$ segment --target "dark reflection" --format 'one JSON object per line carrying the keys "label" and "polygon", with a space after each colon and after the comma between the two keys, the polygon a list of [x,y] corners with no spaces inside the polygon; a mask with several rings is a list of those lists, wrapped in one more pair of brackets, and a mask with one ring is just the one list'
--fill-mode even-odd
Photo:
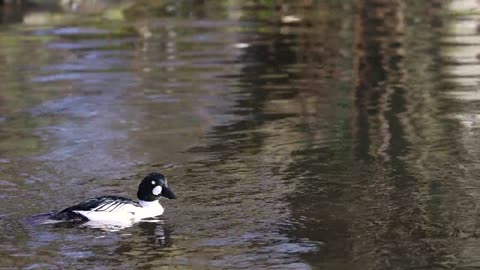
{"label": "dark reflection", "polygon": [[0,23],[5,24],[9,24],[23,22],[28,14],[31,13],[54,12],[59,12],[60,8],[55,1],[36,1],[35,3],[28,1],[6,1],[0,2]]}
{"label": "dark reflection", "polygon": [[[336,91],[342,91],[343,79],[339,75],[343,62],[334,58],[341,58],[341,51],[349,42],[336,35],[342,30],[341,17],[317,19],[315,12],[321,10],[330,14],[341,14],[343,6],[335,3],[318,5],[305,5],[304,9],[315,9],[303,17],[300,26],[281,23],[277,21],[267,24],[263,32],[246,32],[241,42],[250,44],[237,59],[245,65],[239,75],[231,74],[226,78],[238,78],[238,96],[228,113],[235,115],[237,120],[214,126],[208,134],[206,146],[191,148],[194,153],[209,153],[209,159],[196,164],[194,168],[207,166],[211,174],[224,178],[222,182],[206,179],[221,184],[223,193],[212,199],[226,203],[224,196],[247,200],[256,195],[255,206],[245,207],[238,216],[253,223],[260,219],[271,227],[270,232],[258,232],[259,228],[236,228],[246,234],[258,235],[248,242],[259,250],[268,250],[269,256],[290,267],[305,267],[302,257],[311,265],[328,265],[337,258],[343,258],[346,264],[349,245],[342,239],[348,236],[349,225],[347,221],[330,215],[348,210],[343,206],[336,206],[324,199],[325,186],[311,178],[330,173],[345,172],[345,168],[340,166],[328,168],[321,163],[338,158],[335,149],[322,145],[321,138],[329,133],[325,127],[339,126],[341,136],[345,136],[343,119],[336,123],[328,114],[329,110],[339,109],[341,105],[324,102]],[[343,193],[341,180],[331,179],[331,199]],[[265,261],[261,251],[250,255],[259,263]],[[230,241],[249,241],[241,236],[230,235]],[[193,168],[189,178],[195,177],[201,171]],[[245,17],[256,18],[254,11]],[[216,215],[226,215],[226,210]],[[292,7],[285,3],[284,9]],[[337,146],[345,151],[349,148]],[[278,16],[283,16],[279,8]],[[302,31],[296,31],[301,25]],[[222,238],[217,242],[226,242]],[[207,188],[214,185],[207,183]]]}
{"label": "dark reflection", "polygon": [[19,1],[21,2],[9,3],[0,2],[0,20],[2,24],[8,23],[21,22],[23,19],[23,17],[27,11],[31,6],[26,4],[24,1]]}
{"label": "dark reflection", "polygon": [[[294,98],[297,92],[292,82],[295,78],[295,73],[288,71],[287,67],[295,63],[296,58],[292,48],[296,46],[294,35],[282,35],[278,33],[268,33],[269,45],[253,44],[244,50],[243,54],[239,57],[239,61],[247,63],[238,79],[241,89],[235,94],[247,97],[236,100],[231,109],[225,113],[239,116],[240,120],[223,125],[216,125],[207,136],[212,139],[207,148],[193,148],[192,151],[212,151],[220,155],[218,160],[228,160],[230,156],[235,156],[243,153],[253,154],[263,147],[266,134],[261,131],[261,127],[277,120],[287,119],[297,114],[293,113],[269,112],[265,109],[267,101],[278,99],[289,99]],[[275,75],[281,74],[280,78],[268,78],[268,75]],[[290,87],[275,87],[293,85]]]}
{"label": "dark reflection", "polygon": [[[407,67],[406,53],[409,49],[408,38],[405,27],[406,13],[414,11],[414,7],[408,6],[402,1],[367,1],[356,1],[358,9],[353,29],[355,38],[354,51],[354,115],[352,119],[351,153],[330,144],[315,148],[316,141],[309,148],[297,151],[298,157],[289,168],[289,177],[304,176],[299,180],[302,184],[289,197],[291,208],[296,220],[302,221],[286,230],[292,237],[326,242],[317,253],[304,254],[304,258],[316,265],[325,265],[331,268],[358,267],[373,269],[420,267],[451,263],[449,240],[440,244],[435,240],[447,238],[455,224],[445,225],[450,221],[426,214],[429,194],[424,193],[429,180],[424,179],[425,175],[419,175],[412,163],[425,148],[416,142],[409,140],[416,131],[411,129],[410,125],[416,125],[419,117],[423,128],[430,128],[418,112],[410,111],[412,105],[426,106],[426,113],[432,115],[434,111],[425,100],[417,100],[409,91],[426,91],[414,85],[409,76],[416,76]],[[423,7],[438,15],[435,10],[443,7],[437,3]],[[438,25],[441,17],[433,16],[431,25]]]}
{"label": "dark reflection", "polygon": [[[361,159],[379,156],[388,162],[391,158],[400,158],[405,150],[409,147],[405,140],[400,120],[401,113],[405,112],[405,73],[403,60],[405,51],[404,37],[405,33],[404,14],[404,5],[402,1],[373,1],[363,0],[358,2],[359,13],[356,17],[355,29],[355,69],[356,73],[355,84],[355,104],[357,108],[357,113],[354,125],[354,140],[359,139],[355,143],[354,150],[356,155]],[[381,145],[372,145],[372,139],[379,141]]]}
{"label": "dark reflection", "polygon": [[[439,255],[434,253],[421,255],[416,258],[406,259],[405,254],[431,248],[428,243],[422,244],[416,240],[425,236],[426,225],[423,214],[423,203],[416,198],[420,182],[408,170],[408,165],[402,160],[412,147],[406,139],[404,127],[406,107],[406,91],[412,91],[407,86],[404,55],[406,51],[405,31],[405,7],[403,1],[358,1],[359,11],[355,31],[356,42],[355,59],[356,82],[355,87],[355,102],[357,115],[354,121],[354,153],[357,158],[370,160],[383,163],[382,167],[375,171],[373,177],[364,183],[376,188],[381,187],[378,191],[361,189],[357,191],[370,199],[370,205],[361,206],[358,210],[371,212],[373,220],[367,221],[357,221],[352,224],[351,231],[361,239],[360,249],[352,254],[364,263],[376,262],[370,267],[381,268],[395,266],[422,265]],[[389,242],[401,237],[401,242],[395,243]]]}

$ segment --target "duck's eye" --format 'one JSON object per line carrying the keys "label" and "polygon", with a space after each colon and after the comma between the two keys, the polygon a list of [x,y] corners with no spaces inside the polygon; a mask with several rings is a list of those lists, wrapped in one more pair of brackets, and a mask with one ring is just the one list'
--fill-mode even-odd
{"label": "duck's eye", "polygon": [[157,183],[155,181],[151,181],[151,184],[154,185]]}
{"label": "duck's eye", "polygon": [[160,186],[155,186],[157,187],[153,188],[152,193],[156,196],[158,196],[162,191],[162,187]]}

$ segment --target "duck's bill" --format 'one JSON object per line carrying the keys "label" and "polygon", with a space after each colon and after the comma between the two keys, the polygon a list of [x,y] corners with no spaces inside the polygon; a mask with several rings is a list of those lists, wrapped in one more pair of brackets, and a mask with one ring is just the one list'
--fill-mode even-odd
{"label": "duck's bill", "polygon": [[161,196],[162,196],[169,199],[176,199],[176,195],[167,187],[163,187],[162,189]]}

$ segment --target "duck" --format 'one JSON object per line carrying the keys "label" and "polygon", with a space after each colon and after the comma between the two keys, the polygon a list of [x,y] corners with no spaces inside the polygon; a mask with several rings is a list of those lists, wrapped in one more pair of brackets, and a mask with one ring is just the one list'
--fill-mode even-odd
{"label": "duck", "polygon": [[53,214],[48,218],[52,221],[63,222],[63,221],[82,222],[102,222],[125,222],[129,223],[159,216],[164,213],[164,209],[158,200],[162,197],[169,199],[177,199],[175,193],[168,187],[167,178],[161,173],[155,172],[149,174],[143,178],[138,187],[137,195],[138,201],[118,196],[102,196],[88,199],[59,211],[53,211]]}

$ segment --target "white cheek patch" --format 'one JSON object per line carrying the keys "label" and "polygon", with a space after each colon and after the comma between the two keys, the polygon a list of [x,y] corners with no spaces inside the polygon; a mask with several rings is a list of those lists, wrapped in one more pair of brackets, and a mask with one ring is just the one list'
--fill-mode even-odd
{"label": "white cheek patch", "polygon": [[152,193],[156,196],[158,196],[162,191],[162,187],[160,186],[155,186],[157,187],[153,188]]}

